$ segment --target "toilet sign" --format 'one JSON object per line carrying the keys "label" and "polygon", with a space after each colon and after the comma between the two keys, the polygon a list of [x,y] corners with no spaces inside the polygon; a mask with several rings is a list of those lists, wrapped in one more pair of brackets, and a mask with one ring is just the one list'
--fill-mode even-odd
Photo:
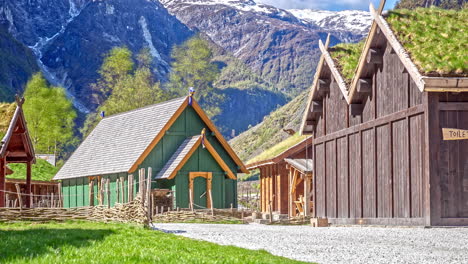
{"label": "toilet sign", "polygon": [[468,130],[457,129],[447,128],[442,128],[443,140],[461,140],[468,139]]}

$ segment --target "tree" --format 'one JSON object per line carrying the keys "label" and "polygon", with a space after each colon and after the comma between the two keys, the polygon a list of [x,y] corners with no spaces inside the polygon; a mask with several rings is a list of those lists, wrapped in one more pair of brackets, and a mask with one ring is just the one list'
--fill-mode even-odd
{"label": "tree", "polygon": [[69,144],[73,141],[74,135],[73,131],[74,125],[74,121],[77,115],[71,103],[67,97],[64,89],[60,87],[50,87],[41,73],[36,73],[27,84],[24,95],[26,100],[23,107],[29,130],[33,144],[37,152],[50,153],[59,153]]}
{"label": "tree", "polygon": [[172,54],[173,63],[172,64],[172,71],[170,77],[170,81],[168,85],[170,91],[180,96],[187,95],[189,87],[194,87],[196,91],[195,97],[204,105],[204,108],[211,117],[219,113],[219,104],[222,100],[222,96],[214,90],[213,85],[220,72],[216,64],[212,62],[213,54],[207,41],[197,35],[181,45],[174,48]]}
{"label": "tree", "polygon": [[100,77],[95,85],[106,97],[97,111],[89,114],[82,129],[82,133],[86,135],[96,126],[99,120],[99,112],[104,111],[106,116],[128,111],[164,101],[169,100],[169,94],[163,90],[155,79],[150,69],[152,60],[151,54],[147,48],[142,49],[136,57],[136,64],[132,59],[132,52],[124,47],[118,47],[112,49],[107,55],[99,71]]}
{"label": "tree", "polygon": [[102,93],[103,98],[99,101],[105,101],[112,92],[115,86],[132,71],[134,67],[134,63],[132,60],[132,52],[128,48],[124,47],[115,47],[105,56],[104,61],[99,71],[100,77],[97,83],[93,84],[94,88]]}

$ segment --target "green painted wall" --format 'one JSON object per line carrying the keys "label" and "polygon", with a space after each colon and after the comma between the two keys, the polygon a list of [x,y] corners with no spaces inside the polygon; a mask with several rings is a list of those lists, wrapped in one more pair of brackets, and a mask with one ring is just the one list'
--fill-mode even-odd
{"label": "green painted wall", "polygon": [[[163,188],[175,190],[175,207],[187,208],[189,204],[188,173],[192,171],[213,172],[212,192],[215,208],[230,208],[231,204],[237,208],[237,188],[236,181],[227,178],[224,172],[208,151],[200,146],[174,179],[170,180],[161,180],[152,183],[152,188]],[[193,108],[188,107],[174,123],[163,138],[156,146],[133,174],[134,178],[134,182],[138,182],[138,170],[144,167],[147,172],[148,167],[152,167],[152,174],[154,178],[161,170],[177,149],[187,137],[195,136],[200,134],[203,128],[206,128],[206,132],[207,138],[235,175],[237,172],[237,166],[210,130],[209,130]],[[87,177],[73,179],[63,180],[64,207],[89,206],[89,181]],[[127,173],[121,173],[117,174],[103,175],[102,178],[110,178],[110,205],[113,206],[117,202],[116,179],[123,177],[125,182],[124,187],[124,201],[127,202],[128,192],[128,177]],[[194,190],[195,203],[206,208],[207,194],[203,195],[206,191],[206,181],[202,178],[197,178],[194,185]],[[98,184],[96,179],[94,185],[94,205],[98,205]],[[104,206],[108,203],[107,192],[104,195]],[[139,187],[136,183],[133,190],[135,196]]]}

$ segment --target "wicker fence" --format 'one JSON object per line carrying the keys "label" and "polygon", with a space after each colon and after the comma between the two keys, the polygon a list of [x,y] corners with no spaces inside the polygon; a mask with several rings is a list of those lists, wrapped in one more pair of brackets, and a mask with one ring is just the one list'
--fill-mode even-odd
{"label": "wicker fence", "polygon": [[131,222],[145,225],[149,223],[146,207],[144,205],[141,196],[137,196],[133,201],[123,204],[118,204],[114,207],[110,208],[103,206],[68,208],[32,208],[28,209],[14,208],[0,208],[0,222],[21,221],[54,221],[77,220],[109,221],[129,223]]}

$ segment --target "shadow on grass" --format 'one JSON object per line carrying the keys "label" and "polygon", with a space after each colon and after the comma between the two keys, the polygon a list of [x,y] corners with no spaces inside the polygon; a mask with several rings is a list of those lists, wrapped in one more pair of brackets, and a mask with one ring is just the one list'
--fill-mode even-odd
{"label": "shadow on grass", "polygon": [[114,230],[102,229],[56,229],[34,228],[33,229],[23,230],[0,230],[0,263],[9,260],[13,260],[19,258],[31,258],[50,253],[59,254],[62,247],[85,247],[90,246],[93,242],[102,240],[107,236],[113,234]]}

